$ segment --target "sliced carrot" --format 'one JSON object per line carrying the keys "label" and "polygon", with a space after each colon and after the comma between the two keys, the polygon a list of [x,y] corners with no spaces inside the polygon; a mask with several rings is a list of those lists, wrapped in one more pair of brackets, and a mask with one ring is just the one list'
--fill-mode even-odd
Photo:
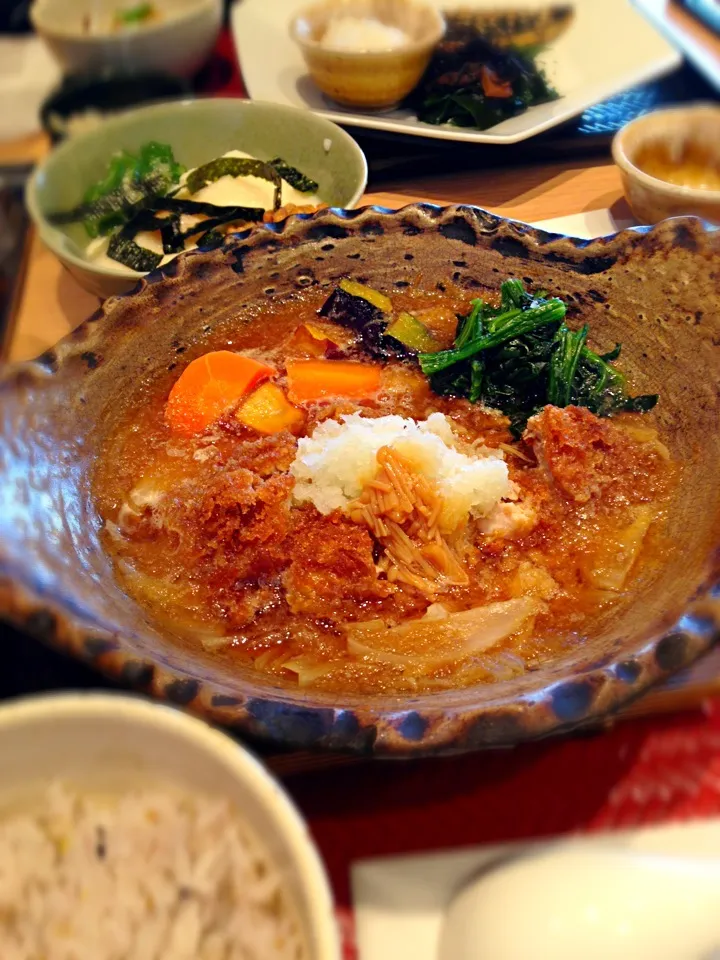
{"label": "sliced carrot", "polygon": [[499,78],[495,71],[484,64],[481,68],[481,80],[483,91],[487,97],[494,98],[507,98],[513,95],[512,85],[509,81],[505,81]]}
{"label": "sliced carrot", "polygon": [[381,371],[379,366],[351,361],[327,360],[311,360],[291,361],[287,363],[287,370],[290,399],[297,402],[314,401],[325,397],[338,396],[357,398],[370,397],[379,390]]}
{"label": "sliced carrot", "polygon": [[265,364],[245,356],[225,350],[207,353],[191,362],[186,368],[171,390],[165,410],[166,421],[173,431],[189,436],[201,432],[215,421],[236,402],[248,393],[258,382],[275,374],[274,369]]}
{"label": "sliced carrot", "polygon": [[289,402],[283,390],[274,383],[269,382],[263,384],[248,397],[241,405],[236,414],[237,420],[263,434],[272,434],[285,429],[290,429],[304,419],[303,413]]}

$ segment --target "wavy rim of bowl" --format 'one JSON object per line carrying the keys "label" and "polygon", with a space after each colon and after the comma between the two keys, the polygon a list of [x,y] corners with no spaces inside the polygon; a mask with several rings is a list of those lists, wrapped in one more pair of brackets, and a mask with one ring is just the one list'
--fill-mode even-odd
{"label": "wavy rim of bowl", "polygon": [[[406,0],[407,4],[428,12],[434,22],[434,30],[429,30],[426,37],[410,42],[389,50],[377,50],[357,51],[336,49],[323,47],[321,41],[306,38],[299,34],[299,24],[313,13],[327,10],[330,14],[326,21],[336,18],[333,10],[339,11],[344,0],[339,4],[332,4],[326,0],[322,0],[298,11],[291,19],[288,29],[291,37],[303,51],[316,52],[355,61],[372,58],[381,59],[397,59],[411,54],[423,52],[439,43],[446,31],[446,21],[440,9],[420,0]],[[369,6],[373,0],[367,0]]]}
{"label": "wavy rim of bowl", "polygon": [[[128,34],[122,31],[94,34],[87,34],[71,29],[63,29],[49,25],[44,18],[54,0],[33,0],[29,14],[31,23],[38,32],[46,36],[91,46],[98,44],[128,45]],[[181,25],[187,26],[195,20],[200,20],[209,13],[222,10],[222,0],[194,0],[193,4],[189,4],[181,11],[161,21],[142,26],[142,37],[154,34],[170,33],[174,27]]]}
{"label": "wavy rim of bowl", "polygon": [[238,782],[250,783],[260,802],[269,812],[277,827],[284,835],[299,873],[301,882],[309,888],[308,902],[311,912],[308,923],[319,947],[318,960],[337,960],[340,956],[339,936],[334,916],[334,904],[328,875],[318,849],[300,812],[282,786],[248,748],[217,728],[177,708],[136,695],[119,692],[61,692],[30,695],[0,703],[0,738],[5,730],[39,722],[52,723],[59,719],[75,717],[89,721],[100,716],[121,724],[126,716],[145,725],[162,728],[182,740],[191,742],[200,750],[216,759]]}
{"label": "wavy rim of bowl", "polygon": [[[679,185],[648,174],[631,160],[625,144],[629,130],[639,130],[644,126],[652,123],[656,116],[674,116],[680,118],[706,113],[712,113],[720,120],[720,105],[709,102],[696,103],[689,107],[683,106],[674,106],[650,112],[634,119],[624,126],[614,136],[611,148],[613,160],[620,169],[629,176],[633,177],[649,189],[668,197],[720,203],[720,189],[708,189]],[[720,146],[717,156],[720,162]]]}
{"label": "wavy rim of bowl", "polygon": [[100,277],[115,280],[134,280],[139,282],[145,276],[118,264],[118,269],[103,266],[73,252],[69,238],[53,226],[41,210],[38,195],[38,184],[48,164],[58,155],[72,154],[76,149],[109,129],[125,126],[133,117],[171,109],[192,110],[199,104],[235,104],[241,110],[255,109],[258,105],[284,114],[291,113],[312,116],[312,122],[324,126],[328,137],[338,138],[346,142],[361,164],[361,179],[348,203],[347,208],[354,208],[366,190],[368,177],[368,164],[364,153],[353,137],[334,122],[296,107],[259,100],[252,101],[228,97],[185,97],[181,99],[131,107],[104,121],[102,127],[65,138],[45,157],[36,165],[25,187],[25,202],[31,219],[41,239],[58,259],[72,263],[76,267]]}

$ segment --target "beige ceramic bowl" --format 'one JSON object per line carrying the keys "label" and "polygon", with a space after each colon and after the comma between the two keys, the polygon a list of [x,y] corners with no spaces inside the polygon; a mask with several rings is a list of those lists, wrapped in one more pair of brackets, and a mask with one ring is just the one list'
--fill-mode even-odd
{"label": "beige ceramic bowl", "polygon": [[[434,49],[444,34],[445,24],[441,13],[433,6],[413,0],[329,0],[301,11],[291,22],[291,35],[302,51],[312,79],[325,94],[340,103],[367,109],[387,108],[399,102],[416,86],[427,66]],[[407,44],[393,50],[378,52],[355,52],[325,49],[322,39],[331,19],[341,17],[370,18],[402,30],[411,38]]]}
{"label": "beige ceramic bowl", "polygon": [[720,107],[707,104],[700,104],[695,106],[674,108],[653,112],[637,119],[620,130],[614,140],[612,150],[614,160],[621,172],[625,194],[635,217],[640,223],[653,224],[667,218],[682,215],[697,215],[713,223],[720,223],[720,190],[696,188],[676,185],[648,174],[636,164],[640,151],[653,143],[664,144],[671,154],[682,152],[686,144],[696,144],[706,152],[717,155],[720,166]]}
{"label": "beige ceramic bowl", "polygon": [[[114,31],[109,30],[115,11],[135,5],[117,0],[35,0],[31,10],[31,20],[36,31],[47,44],[66,73],[88,72],[104,69],[135,71],[152,70],[180,76],[192,76],[203,65],[215,43],[221,26],[223,10],[223,0],[152,0],[159,13],[158,20],[133,29]],[[88,32],[84,27],[88,17],[99,26],[97,32]]]}
{"label": "beige ceramic bowl", "polygon": [[305,824],[282,788],[249,752],[224,734],[187,714],[137,697],[116,694],[72,693],[13,700],[0,706],[0,812],[38,804],[48,783],[60,779],[86,791],[110,793],[159,782],[186,789],[208,792],[233,801],[282,873],[300,912],[310,957],[314,960],[339,960],[340,950],[330,890],[322,863]]}

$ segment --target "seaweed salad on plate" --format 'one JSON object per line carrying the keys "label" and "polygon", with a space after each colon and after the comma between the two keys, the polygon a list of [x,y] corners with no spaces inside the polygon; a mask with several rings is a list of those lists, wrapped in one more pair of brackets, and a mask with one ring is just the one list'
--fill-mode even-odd
{"label": "seaweed salad on plate", "polygon": [[560,96],[536,61],[537,55],[566,30],[574,17],[571,6],[555,6],[537,11],[461,10],[446,13],[447,31],[442,43],[438,46],[422,79],[408,101],[422,122],[485,129],[523,112],[530,107],[556,99]]}

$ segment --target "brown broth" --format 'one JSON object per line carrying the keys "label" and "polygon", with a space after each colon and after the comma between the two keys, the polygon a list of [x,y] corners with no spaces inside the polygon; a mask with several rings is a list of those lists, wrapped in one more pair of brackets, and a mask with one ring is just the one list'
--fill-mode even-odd
{"label": "brown broth", "polygon": [[[94,481],[95,502],[106,525],[104,539],[124,587],[180,642],[201,645],[211,656],[271,675],[274,680],[294,686],[299,675],[283,665],[300,662],[302,683],[337,692],[415,692],[504,679],[534,668],[583,642],[594,627],[664,555],[662,529],[672,470],[650,433],[631,436],[628,430],[648,431],[642,418],[632,414],[611,423],[558,410],[558,424],[546,423],[547,439],[560,454],[555,477],[536,461],[530,445],[512,440],[504,417],[460,400],[437,397],[417,369],[392,363],[383,368],[381,393],[374,400],[309,405],[301,436],[327,416],[359,410],[371,417],[395,413],[420,420],[441,411],[469,438],[493,447],[504,443],[511,477],[534,506],[539,520],[529,532],[509,539],[482,535],[470,525],[467,535],[472,547],[466,560],[470,583],[437,598],[452,610],[463,610],[524,595],[542,596],[545,606],[531,629],[517,633],[482,655],[416,674],[389,663],[372,663],[348,653],[345,622],[379,619],[391,624],[422,615],[431,601],[409,588],[389,589],[375,574],[376,546],[345,518],[321,516],[312,506],[285,508],[291,488],[287,473],[297,439],[288,433],[263,438],[238,424],[230,413],[206,435],[188,439],[172,435],[164,420],[164,403],[181,367],[141,388],[122,413],[99,458]],[[268,361],[282,373],[292,335],[303,322],[315,321],[324,296],[313,294],[265,308],[258,323],[255,316],[230,320],[182,358],[188,361],[210,350],[228,348]],[[456,315],[470,306],[466,294],[415,291],[392,296],[395,309],[425,310],[424,318],[444,346],[452,343]],[[640,510],[653,523],[621,592],[612,592],[593,583],[593,570],[616,561],[618,531],[627,529]],[[116,525],[130,492],[149,479],[164,493],[164,525],[159,529],[147,520],[155,508],[145,508],[120,537]],[[567,494],[584,487],[585,467],[601,484],[584,503]],[[565,446],[550,435],[568,425],[574,432]]]}
{"label": "brown broth", "polygon": [[639,151],[634,163],[639,169],[651,176],[677,186],[714,191],[720,190],[720,163],[716,154],[707,147],[691,141],[684,144],[679,148],[675,145],[670,146],[662,141],[656,141],[645,146]]}

